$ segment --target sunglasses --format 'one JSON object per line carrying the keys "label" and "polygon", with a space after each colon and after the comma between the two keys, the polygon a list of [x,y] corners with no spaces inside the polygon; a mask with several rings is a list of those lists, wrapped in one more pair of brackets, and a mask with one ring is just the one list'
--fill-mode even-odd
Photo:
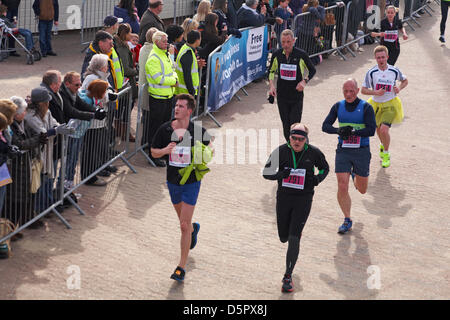
{"label": "sunglasses", "polygon": [[304,137],[299,137],[289,136],[295,141],[302,142],[306,140],[306,138]]}

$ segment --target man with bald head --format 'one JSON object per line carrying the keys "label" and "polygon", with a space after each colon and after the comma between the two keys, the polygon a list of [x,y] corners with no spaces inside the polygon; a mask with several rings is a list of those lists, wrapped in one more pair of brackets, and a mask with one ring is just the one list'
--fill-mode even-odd
{"label": "man with bald head", "polygon": [[[371,157],[369,141],[369,137],[374,136],[376,128],[375,116],[372,106],[365,101],[358,98],[359,88],[355,79],[347,79],[343,85],[343,94],[345,99],[334,104],[324,122],[322,128],[324,132],[338,135],[338,143],[336,151],[335,168],[338,184],[337,200],[345,217],[344,222],[339,229],[338,233],[343,234],[347,233],[352,227],[351,212],[351,199],[348,190],[350,174],[357,190],[362,194],[366,193],[368,185],[369,170]],[[338,118],[339,128],[332,126]]]}
{"label": "man with bald head", "polygon": [[[323,153],[316,147],[309,144],[308,136],[309,130],[306,125],[299,123],[294,123],[290,128],[289,141],[273,151],[268,160],[263,171],[263,177],[268,180],[277,180],[278,184],[276,209],[278,232],[280,241],[284,243],[288,242],[288,248],[286,258],[286,270],[282,282],[282,292],[293,292],[292,273],[295,265],[298,258],[300,241],[303,229],[310,213],[315,186],[325,179],[329,171],[329,166]],[[315,174],[315,167],[318,171],[318,175]]]}
{"label": "man with bald head", "polygon": [[142,16],[140,23],[139,32],[139,44],[144,45],[146,38],[146,34],[149,29],[153,27],[163,32],[165,31],[165,27],[164,23],[159,16],[163,10],[163,4],[164,6],[163,0],[149,0],[149,6]]}

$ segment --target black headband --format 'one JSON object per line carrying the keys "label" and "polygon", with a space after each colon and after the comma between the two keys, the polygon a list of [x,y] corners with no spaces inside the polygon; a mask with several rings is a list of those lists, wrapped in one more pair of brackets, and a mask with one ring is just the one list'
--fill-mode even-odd
{"label": "black headband", "polygon": [[308,136],[307,132],[297,129],[293,129],[290,131],[290,135],[297,134],[295,135],[300,135],[306,137]]}

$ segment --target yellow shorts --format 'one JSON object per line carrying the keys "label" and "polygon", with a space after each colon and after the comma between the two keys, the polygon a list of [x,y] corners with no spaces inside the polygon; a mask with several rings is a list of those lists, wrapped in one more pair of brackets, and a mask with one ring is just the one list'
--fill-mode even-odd
{"label": "yellow shorts", "polygon": [[402,102],[398,96],[393,99],[384,103],[380,103],[373,101],[372,97],[366,101],[372,106],[374,110],[377,127],[384,123],[389,125],[395,123],[401,123],[404,117],[403,107],[402,106]]}

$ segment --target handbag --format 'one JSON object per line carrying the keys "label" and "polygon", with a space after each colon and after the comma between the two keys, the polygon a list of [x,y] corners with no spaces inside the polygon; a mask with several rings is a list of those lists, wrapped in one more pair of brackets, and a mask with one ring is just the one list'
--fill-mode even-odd
{"label": "handbag", "polygon": [[32,165],[31,184],[31,193],[35,193],[37,192],[41,185],[41,180],[42,162],[40,159],[32,159]]}
{"label": "handbag", "polygon": [[325,20],[324,21],[326,26],[331,26],[336,24],[336,21],[334,13],[330,12],[327,12],[325,16]]}
{"label": "handbag", "polygon": [[[16,226],[9,220],[4,218],[0,218],[0,238],[2,238],[15,231],[18,226]],[[5,258],[6,258],[10,257],[11,253],[10,239],[9,239],[1,243],[0,244],[0,257]]]}

